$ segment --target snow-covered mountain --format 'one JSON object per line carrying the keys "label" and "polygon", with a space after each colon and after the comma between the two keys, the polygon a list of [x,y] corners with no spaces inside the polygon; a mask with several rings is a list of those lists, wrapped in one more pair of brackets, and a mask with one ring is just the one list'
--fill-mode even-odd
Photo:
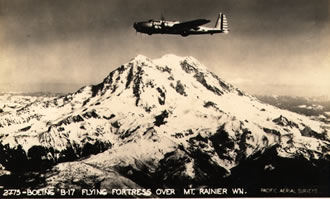
{"label": "snow-covered mountain", "polygon": [[174,187],[211,186],[223,183],[225,179],[237,180],[236,175],[245,170],[244,165],[253,165],[255,161],[262,166],[261,170],[271,172],[264,176],[273,175],[273,171],[283,172],[282,162],[289,160],[297,160],[299,164],[304,163],[309,167],[327,165],[330,158],[330,126],[301,115],[266,104],[230,85],[211,72],[193,57],[180,57],[173,55],[168,55],[152,60],[144,56],[140,55],[110,73],[100,84],[81,88],[77,92],[45,101],[39,100],[16,109],[4,109],[0,114],[0,164],[10,171],[41,169],[49,168],[56,164],[44,177],[43,187],[91,187],[95,186],[104,188],[119,187]]}

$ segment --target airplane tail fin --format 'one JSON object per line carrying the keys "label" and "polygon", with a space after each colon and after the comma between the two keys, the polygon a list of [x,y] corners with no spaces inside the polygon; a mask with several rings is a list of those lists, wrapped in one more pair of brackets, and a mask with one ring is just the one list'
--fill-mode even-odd
{"label": "airplane tail fin", "polygon": [[226,17],[223,13],[220,13],[218,16],[218,18],[215,25],[215,28],[220,30],[224,32],[222,33],[228,33],[229,31],[228,27],[228,23]]}

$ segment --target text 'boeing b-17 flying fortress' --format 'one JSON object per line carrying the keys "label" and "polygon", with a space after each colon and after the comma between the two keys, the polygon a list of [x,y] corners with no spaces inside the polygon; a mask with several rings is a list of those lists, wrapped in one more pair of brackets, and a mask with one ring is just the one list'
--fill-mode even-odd
{"label": "text 'boeing b-17 flying fortress'", "polygon": [[204,34],[227,33],[229,32],[227,20],[224,14],[220,13],[218,17],[214,28],[200,26],[210,22],[210,20],[204,19],[198,19],[190,21],[185,22],[173,21],[168,21],[163,19],[163,16],[161,20],[152,20],[141,22],[135,22],[133,26],[136,30],[138,32],[144,33],[149,35],[156,34],[177,34],[183,36],[195,35]]}

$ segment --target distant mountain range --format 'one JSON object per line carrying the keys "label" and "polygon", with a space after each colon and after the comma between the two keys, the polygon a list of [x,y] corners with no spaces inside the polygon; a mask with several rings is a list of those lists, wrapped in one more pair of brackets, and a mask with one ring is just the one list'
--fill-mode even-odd
{"label": "distant mountain range", "polygon": [[256,97],[260,100],[264,102],[272,105],[277,107],[308,116],[312,117],[314,119],[322,121],[328,124],[330,124],[330,100],[327,96],[317,97],[303,97],[281,96],[275,96],[257,95]]}
{"label": "distant mountain range", "polygon": [[[324,122],[314,120],[309,117],[273,106],[267,103],[277,103],[275,99],[263,97],[255,98],[227,83],[211,72],[193,57],[180,57],[173,55],[166,55],[161,58],[152,60],[144,56],[140,55],[113,71],[100,84],[83,87],[77,91],[63,96],[33,97],[9,95],[1,95],[0,100],[0,162],[2,170],[0,181],[4,187],[68,188],[78,188],[91,187],[110,190],[114,188],[154,189],[159,188],[195,188],[227,186],[244,186],[250,189],[250,195],[258,195],[257,186],[283,186],[287,187],[310,186],[320,188],[319,194],[328,194],[329,180],[330,138],[330,126]],[[297,108],[306,109],[312,104],[300,103]],[[285,109],[284,103],[277,106]],[[145,194],[151,196],[149,192]]]}

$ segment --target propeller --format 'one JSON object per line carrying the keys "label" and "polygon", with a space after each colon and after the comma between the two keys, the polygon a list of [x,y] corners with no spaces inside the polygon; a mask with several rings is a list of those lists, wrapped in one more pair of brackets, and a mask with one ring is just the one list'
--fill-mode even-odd
{"label": "propeller", "polygon": [[165,22],[164,24],[165,18],[163,15],[163,13],[161,13],[161,22],[162,20],[161,27],[164,28],[165,26]]}
{"label": "propeller", "polygon": [[136,31],[135,30],[136,34],[137,36],[137,30],[136,26],[137,28],[137,23],[136,21],[133,25],[133,26]]}

